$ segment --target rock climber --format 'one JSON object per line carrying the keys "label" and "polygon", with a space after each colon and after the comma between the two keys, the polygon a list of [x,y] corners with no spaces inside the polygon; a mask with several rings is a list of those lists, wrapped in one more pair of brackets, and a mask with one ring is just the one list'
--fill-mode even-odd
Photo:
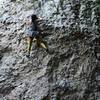
{"label": "rock climber", "polygon": [[[31,20],[25,23],[29,26],[27,27],[27,38],[28,40],[27,41],[28,42],[28,53],[27,53],[27,56],[29,57],[30,56],[31,48],[32,48],[32,42],[35,41],[38,47],[41,47],[44,48],[46,51],[48,51],[48,46],[47,46],[47,43],[45,41],[43,41],[42,37],[41,37],[41,33],[39,27],[38,27],[38,20],[41,20],[43,18],[37,17],[37,15],[35,15],[35,14],[31,15],[31,18],[30,18]],[[28,24],[27,23],[28,23]]]}

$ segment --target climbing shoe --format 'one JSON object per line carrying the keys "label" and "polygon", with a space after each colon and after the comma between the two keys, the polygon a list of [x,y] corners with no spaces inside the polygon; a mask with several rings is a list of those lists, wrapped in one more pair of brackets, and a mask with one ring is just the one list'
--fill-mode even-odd
{"label": "climbing shoe", "polygon": [[47,54],[49,51],[48,47],[46,50]]}
{"label": "climbing shoe", "polygon": [[27,58],[30,58],[30,54],[28,52],[26,55]]}

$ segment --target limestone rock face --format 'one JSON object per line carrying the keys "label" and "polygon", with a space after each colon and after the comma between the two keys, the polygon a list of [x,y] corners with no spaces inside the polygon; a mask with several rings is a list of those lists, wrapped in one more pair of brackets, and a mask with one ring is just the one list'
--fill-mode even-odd
{"label": "limestone rock face", "polygon": [[[0,0],[0,100],[100,100],[100,0]],[[26,57],[26,53],[27,45],[25,31],[26,25],[25,23],[26,21],[33,12],[44,19],[38,23],[42,27],[45,35],[43,39],[47,42],[51,53],[47,53],[44,49],[36,47],[34,43],[32,49],[31,56],[29,59]]]}

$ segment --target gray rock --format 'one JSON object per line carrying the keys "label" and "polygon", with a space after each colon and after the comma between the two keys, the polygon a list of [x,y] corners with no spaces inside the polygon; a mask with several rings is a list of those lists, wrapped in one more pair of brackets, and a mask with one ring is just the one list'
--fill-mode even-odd
{"label": "gray rock", "polygon": [[[99,0],[47,0],[2,0],[2,3],[0,0],[0,100],[99,100],[100,98],[100,58],[100,25],[99,20],[100,16],[99,12],[100,4]],[[44,31],[43,39],[47,41],[49,49],[51,53],[47,52],[42,48],[37,48],[34,42],[33,46],[30,59],[26,57],[27,47],[26,34],[25,36],[24,31],[27,27],[25,23],[29,16],[34,13],[43,18],[43,20],[39,22],[40,27],[42,27]]]}

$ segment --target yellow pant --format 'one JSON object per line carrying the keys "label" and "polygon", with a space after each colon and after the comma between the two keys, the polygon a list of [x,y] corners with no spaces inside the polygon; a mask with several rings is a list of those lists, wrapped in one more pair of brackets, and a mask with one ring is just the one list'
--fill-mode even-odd
{"label": "yellow pant", "polygon": [[47,42],[46,41],[42,41],[44,40],[40,37],[34,39],[35,38],[29,37],[28,40],[28,51],[29,55],[32,47],[33,40],[33,38],[35,43],[36,42],[37,47],[42,47],[40,48],[48,49]]}

